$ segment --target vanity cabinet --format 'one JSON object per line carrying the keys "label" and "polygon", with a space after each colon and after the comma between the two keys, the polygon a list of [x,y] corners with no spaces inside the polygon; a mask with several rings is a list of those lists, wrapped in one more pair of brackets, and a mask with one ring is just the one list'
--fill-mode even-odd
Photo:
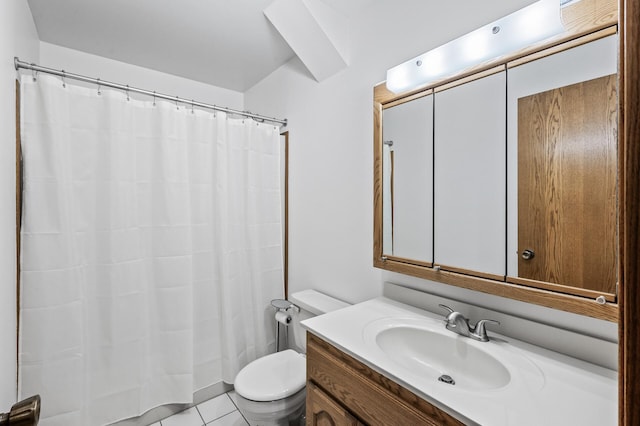
{"label": "vanity cabinet", "polygon": [[374,371],[367,366],[311,333],[307,333],[307,379],[308,383],[307,404],[307,425],[404,425],[448,426],[464,424],[398,384]]}
{"label": "vanity cabinet", "polygon": [[435,92],[434,150],[434,263],[444,269],[497,279],[504,279],[505,271],[506,164],[506,72],[502,71],[491,75]]}
{"label": "vanity cabinet", "polygon": [[360,422],[332,398],[311,382],[307,383],[307,396],[306,411],[307,425],[314,426],[357,426],[364,425]]}

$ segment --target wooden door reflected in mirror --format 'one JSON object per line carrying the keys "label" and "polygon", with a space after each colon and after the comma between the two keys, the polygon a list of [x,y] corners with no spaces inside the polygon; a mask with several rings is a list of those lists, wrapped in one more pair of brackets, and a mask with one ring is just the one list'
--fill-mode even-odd
{"label": "wooden door reflected in mirror", "polygon": [[518,277],[587,289],[597,292],[615,294],[616,276],[616,187],[617,153],[616,149],[617,117],[616,75],[611,75],[520,98],[518,104]]}
{"label": "wooden door reflected in mirror", "polygon": [[510,68],[508,82],[508,188],[508,282],[592,298],[603,296],[607,301],[616,302],[617,264],[617,75],[617,38],[615,34]]}

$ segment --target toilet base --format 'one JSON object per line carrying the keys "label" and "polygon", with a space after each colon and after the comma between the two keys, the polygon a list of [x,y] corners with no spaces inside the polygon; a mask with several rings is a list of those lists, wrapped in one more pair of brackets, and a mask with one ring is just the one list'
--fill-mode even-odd
{"label": "toilet base", "polygon": [[305,413],[306,389],[304,388],[291,396],[277,401],[260,402],[249,400],[236,393],[238,409],[251,426],[300,426],[304,425]]}

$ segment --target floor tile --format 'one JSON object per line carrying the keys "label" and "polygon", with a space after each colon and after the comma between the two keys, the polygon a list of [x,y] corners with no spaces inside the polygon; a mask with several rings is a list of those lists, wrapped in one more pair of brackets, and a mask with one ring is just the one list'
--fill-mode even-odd
{"label": "floor tile", "polygon": [[197,408],[201,415],[205,423],[210,422],[219,418],[236,410],[236,406],[226,394],[222,394],[222,395],[204,402],[198,405]]}
{"label": "floor tile", "polygon": [[206,424],[208,426],[248,426],[248,424],[242,416],[239,411],[233,411],[233,412],[222,417],[214,421]]}
{"label": "floor tile", "polygon": [[204,423],[201,417],[195,407],[193,407],[178,413],[161,421],[162,426],[203,426]]}
{"label": "floor tile", "polygon": [[234,390],[227,392],[227,394],[237,408],[238,404],[237,402],[238,396],[235,390]]}

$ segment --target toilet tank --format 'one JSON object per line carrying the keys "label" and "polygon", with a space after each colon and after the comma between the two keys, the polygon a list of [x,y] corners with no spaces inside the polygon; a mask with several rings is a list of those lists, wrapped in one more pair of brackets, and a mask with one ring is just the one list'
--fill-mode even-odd
{"label": "toilet tank", "polygon": [[292,321],[289,327],[289,347],[299,352],[306,353],[306,330],[301,326],[300,322],[309,318],[350,306],[350,304],[334,298],[314,290],[306,290],[290,294],[288,300],[300,308],[299,313],[292,313]]}

